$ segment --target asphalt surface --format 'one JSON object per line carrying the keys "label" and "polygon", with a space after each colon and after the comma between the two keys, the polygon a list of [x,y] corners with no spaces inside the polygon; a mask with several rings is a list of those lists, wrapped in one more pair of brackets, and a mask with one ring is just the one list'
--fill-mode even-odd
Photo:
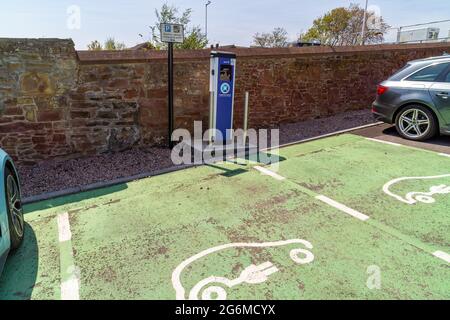
{"label": "asphalt surface", "polygon": [[394,126],[387,124],[381,124],[381,125],[363,129],[354,131],[351,133],[365,137],[371,138],[404,145],[432,151],[440,153],[450,154],[450,136],[438,136],[430,140],[423,142],[418,142],[404,139],[400,137],[396,130]]}
{"label": "asphalt surface", "polygon": [[25,241],[17,252],[9,256],[0,280],[0,299],[203,299],[216,298],[236,300],[311,299],[450,299],[450,241],[448,211],[450,204],[450,187],[449,158],[434,152],[383,143],[352,134],[336,136],[282,148],[273,165],[264,165],[267,154],[260,154],[260,158],[242,163],[227,162],[202,166],[114,186],[25,205]]}

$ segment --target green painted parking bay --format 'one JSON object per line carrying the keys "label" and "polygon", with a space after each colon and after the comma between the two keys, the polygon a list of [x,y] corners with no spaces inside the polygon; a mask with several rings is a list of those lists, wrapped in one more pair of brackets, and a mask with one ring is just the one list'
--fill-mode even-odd
{"label": "green painted parking bay", "polygon": [[297,145],[281,150],[281,155],[289,159],[281,162],[278,173],[288,180],[308,189],[319,195],[323,195],[368,216],[372,222],[376,222],[395,230],[436,250],[450,252],[450,221],[449,217],[450,199],[450,159],[432,152],[368,140],[357,136],[345,135],[318,141],[307,145]]}
{"label": "green painted parking bay", "polygon": [[[27,206],[27,238],[20,250],[9,258],[0,282],[0,299],[201,299],[212,298],[241,299],[441,299],[450,297],[450,269],[445,261],[431,254],[436,247],[446,253],[445,234],[442,243],[422,239],[421,235],[437,230],[427,217],[416,215],[410,227],[400,219],[401,213],[408,214],[408,209],[392,212],[396,223],[388,221],[381,211],[370,212],[356,203],[356,194],[362,199],[371,199],[357,182],[346,186],[344,176],[358,180],[362,170],[356,164],[370,166],[366,176],[369,183],[398,178],[395,174],[372,178],[372,162],[359,155],[367,152],[378,158],[398,149],[349,135],[345,135],[282,149],[278,173],[283,179],[258,172],[259,167],[226,163],[199,167],[141,180],[126,184],[42,202]],[[316,198],[320,193],[371,216],[369,220],[358,219]],[[344,168],[332,164],[340,161],[343,167],[353,151],[356,159],[352,164],[357,175],[346,175]],[[388,206],[393,209],[397,204],[382,200],[366,207]],[[426,155],[428,162],[442,160],[432,153]],[[448,221],[436,206],[436,211],[443,225]],[[432,206],[439,205],[438,201],[447,199],[445,194],[439,194]],[[355,185],[355,193],[346,192]]]}

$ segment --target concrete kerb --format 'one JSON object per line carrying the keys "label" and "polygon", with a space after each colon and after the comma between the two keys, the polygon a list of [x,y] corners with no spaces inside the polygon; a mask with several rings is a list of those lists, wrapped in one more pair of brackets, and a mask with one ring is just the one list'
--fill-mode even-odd
{"label": "concrete kerb", "polygon": [[107,187],[115,186],[116,185],[126,183],[133,181],[177,171],[198,166],[194,164],[187,165],[182,165],[149,172],[146,172],[139,174],[131,176],[119,178],[104,182],[99,182],[82,186],[51,192],[41,194],[24,198],[22,202],[24,204],[30,204],[36,202],[47,200],[69,195],[76,194],[76,193],[90,191]]}

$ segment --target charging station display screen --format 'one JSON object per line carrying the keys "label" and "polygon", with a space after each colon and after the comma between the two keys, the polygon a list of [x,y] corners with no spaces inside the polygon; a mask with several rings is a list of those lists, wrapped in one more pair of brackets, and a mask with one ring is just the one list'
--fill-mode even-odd
{"label": "charging station display screen", "polygon": [[230,65],[221,65],[220,68],[220,81],[226,81],[230,82],[232,79],[232,66]]}

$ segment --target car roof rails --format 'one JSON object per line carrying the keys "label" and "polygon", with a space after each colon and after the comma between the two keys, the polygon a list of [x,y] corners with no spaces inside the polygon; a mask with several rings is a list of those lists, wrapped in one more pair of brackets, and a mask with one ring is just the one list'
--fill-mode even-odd
{"label": "car roof rails", "polygon": [[444,52],[442,56],[437,56],[426,58],[414,60],[410,61],[410,63],[415,63],[431,61],[436,60],[443,60],[447,59],[450,60],[450,54],[449,54],[446,52]]}

